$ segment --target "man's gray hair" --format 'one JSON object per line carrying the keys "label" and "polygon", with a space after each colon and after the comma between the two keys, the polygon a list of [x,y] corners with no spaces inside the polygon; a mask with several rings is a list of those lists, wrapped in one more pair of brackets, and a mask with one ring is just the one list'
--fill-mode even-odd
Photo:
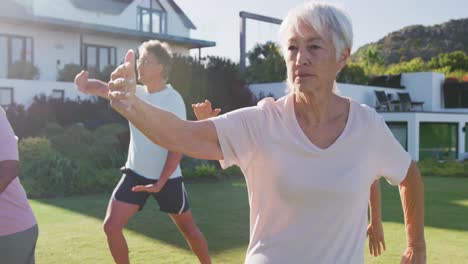
{"label": "man's gray hair", "polygon": [[163,65],[164,72],[163,75],[164,80],[167,82],[169,78],[172,67],[172,54],[171,50],[169,46],[170,45],[165,42],[161,42],[157,40],[150,40],[141,44],[138,49],[140,53],[142,49],[155,56],[155,57],[161,65]]}

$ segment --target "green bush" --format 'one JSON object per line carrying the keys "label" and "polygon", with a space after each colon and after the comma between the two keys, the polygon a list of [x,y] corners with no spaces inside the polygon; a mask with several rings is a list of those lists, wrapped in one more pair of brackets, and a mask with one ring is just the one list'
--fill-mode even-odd
{"label": "green bush", "polygon": [[104,126],[95,131],[88,131],[82,124],[77,124],[64,128],[54,123],[48,123],[41,132],[42,137],[28,138],[21,140],[19,145],[21,170],[21,176],[24,187],[30,197],[50,197],[94,193],[105,191],[111,191],[119,179],[120,174],[118,170],[125,162],[125,157],[118,149],[118,140],[116,134],[126,129],[124,126],[112,124]]}
{"label": "green bush", "polygon": [[76,176],[74,172],[74,166],[70,160],[61,156],[57,151],[53,149],[49,140],[44,138],[26,138],[20,142],[19,146],[20,156],[20,176],[24,187],[30,197],[62,196],[68,194],[73,193],[73,178]]}
{"label": "green bush", "polygon": [[57,81],[72,82],[73,82],[76,75],[83,70],[83,67],[81,65],[72,63],[68,63],[70,64],[66,64],[63,69],[62,69],[58,72]]}
{"label": "green bush", "polygon": [[433,159],[425,159],[418,162],[419,167],[423,176],[430,176],[453,177],[468,177],[468,162],[462,162],[455,160],[440,161]]}
{"label": "green bush", "polygon": [[243,177],[243,174],[241,170],[238,166],[232,166],[226,169],[221,171],[224,176],[227,177]]}
{"label": "green bush", "polygon": [[21,60],[19,60],[15,62],[9,67],[7,77],[11,79],[22,79],[29,80],[38,79],[39,77],[39,69],[31,63],[32,62]]}
{"label": "green bush", "polygon": [[220,174],[219,172],[214,165],[206,163],[207,164],[201,164],[191,169],[190,168],[184,169],[183,168],[183,173],[182,173],[185,179],[191,180],[206,179],[218,179],[220,178]]}

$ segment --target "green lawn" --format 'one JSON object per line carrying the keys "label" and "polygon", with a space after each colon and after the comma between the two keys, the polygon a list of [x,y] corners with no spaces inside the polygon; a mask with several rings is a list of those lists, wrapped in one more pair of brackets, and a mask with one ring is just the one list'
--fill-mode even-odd
{"label": "green lawn", "polygon": [[[81,263],[112,263],[101,225],[109,195],[94,195],[77,197],[31,201],[34,210],[39,222],[40,234],[36,253],[37,263]],[[248,209],[246,189],[243,179],[211,183],[187,184],[192,209],[198,224],[208,241],[214,263],[242,263],[248,240]],[[429,177],[425,179],[426,193],[426,238],[428,250],[428,263],[462,263],[468,260],[468,178],[445,178]],[[191,253],[185,241],[167,216],[157,211],[155,201],[151,199],[147,204],[144,210],[131,220],[126,231],[132,263],[197,263],[196,259]],[[383,214],[387,251],[380,257],[373,259],[366,250],[366,263],[399,263],[400,256],[404,249],[405,240],[401,209],[397,188],[382,182],[383,200]]]}

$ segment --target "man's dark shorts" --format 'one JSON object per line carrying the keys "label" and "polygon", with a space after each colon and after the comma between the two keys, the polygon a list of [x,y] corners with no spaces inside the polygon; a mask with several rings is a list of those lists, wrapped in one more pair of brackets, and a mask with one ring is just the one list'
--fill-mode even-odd
{"label": "man's dark shorts", "polygon": [[132,189],[134,186],[141,185],[155,184],[158,180],[149,179],[139,175],[133,171],[127,168],[121,168],[122,174],[121,179],[115,188],[112,195],[112,199],[132,204],[139,205],[140,211],[144,206],[147,199],[150,195],[156,199],[159,205],[159,210],[171,214],[180,214],[185,212],[190,209],[188,201],[188,197],[185,188],[182,177],[173,178],[168,180],[160,192],[156,193],[140,192],[133,192]]}

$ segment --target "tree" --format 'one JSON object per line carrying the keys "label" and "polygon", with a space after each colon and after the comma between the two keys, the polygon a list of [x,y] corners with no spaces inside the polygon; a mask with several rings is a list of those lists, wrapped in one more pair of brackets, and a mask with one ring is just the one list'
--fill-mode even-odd
{"label": "tree", "polygon": [[339,73],[337,77],[337,81],[342,83],[361,84],[367,84],[368,80],[368,78],[365,73],[363,67],[357,64],[351,63],[347,63]]}
{"label": "tree", "polygon": [[422,72],[427,70],[428,69],[425,62],[420,58],[419,57],[413,59],[409,61],[405,61],[397,64],[393,64],[388,67],[386,71],[386,74],[396,74],[408,72]]}
{"label": "tree", "polygon": [[254,47],[252,51],[248,52],[247,56],[250,63],[246,70],[246,74],[245,78],[248,83],[254,83],[277,82],[284,81],[286,78],[286,67],[284,59],[277,44],[273,42],[268,42],[264,44],[258,44]]}
{"label": "tree", "polygon": [[362,58],[361,56],[360,62],[364,64],[369,67],[369,66],[374,65],[383,65],[385,64],[385,60],[381,54],[379,53],[375,47],[369,46],[364,52]]}
{"label": "tree", "polygon": [[442,53],[437,56],[438,57],[433,57],[428,63],[429,67],[432,69],[438,69],[448,67],[449,72],[450,71],[457,71],[459,70],[464,71],[468,71],[468,55],[466,54],[462,51],[453,51],[455,52],[447,53]]}
{"label": "tree", "polygon": [[202,63],[190,57],[175,56],[173,60],[172,70],[169,81],[182,96],[186,104],[187,110],[187,115],[189,119],[195,119],[191,106],[192,103],[203,102],[206,98],[212,102],[214,107],[221,107],[224,113],[243,107],[252,105],[254,103],[252,94],[239,74],[239,65],[226,58],[218,57],[206,57]]}

